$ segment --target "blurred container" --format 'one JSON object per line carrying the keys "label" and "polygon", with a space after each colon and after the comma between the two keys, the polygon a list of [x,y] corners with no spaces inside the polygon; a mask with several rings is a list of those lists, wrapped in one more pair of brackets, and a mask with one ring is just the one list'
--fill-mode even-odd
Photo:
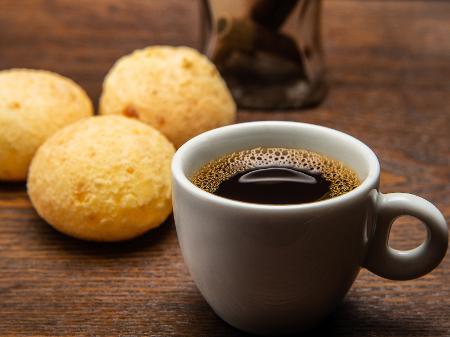
{"label": "blurred container", "polygon": [[326,91],[324,79],[324,64],[320,33],[321,9],[321,0],[203,0],[202,9],[202,32],[204,51],[216,65],[230,88],[238,106],[243,108],[276,109],[300,108],[317,104],[323,99]]}

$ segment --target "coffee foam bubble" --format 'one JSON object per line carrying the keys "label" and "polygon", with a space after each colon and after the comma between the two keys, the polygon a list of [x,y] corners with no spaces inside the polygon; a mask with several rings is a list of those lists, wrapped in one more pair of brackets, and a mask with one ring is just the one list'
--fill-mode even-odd
{"label": "coffee foam bubble", "polygon": [[312,151],[300,149],[280,148],[271,148],[259,147],[252,149],[239,151],[227,154],[202,166],[193,176],[191,180],[196,186],[210,193],[214,193],[222,182],[243,171],[255,168],[267,166],[284,166],[315,171],[320,172],[325,179],[330,182],[330,191],[328,198],[339,196],[352,190],[357,187],[360,183],[359,179],[355,172],[338,161]]}

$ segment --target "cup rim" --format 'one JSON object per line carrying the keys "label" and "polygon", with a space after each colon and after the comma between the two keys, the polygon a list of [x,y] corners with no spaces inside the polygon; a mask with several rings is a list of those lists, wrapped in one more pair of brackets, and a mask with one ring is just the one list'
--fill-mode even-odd
{"label": "cup rim", "polygon": [[[194,137],[185,143],[176,151],[171,164],[172,179],[185,189],[206,202],[212,202],[224,206],[246,209],[252,209],[260,211],[293,211],[309,209],[316,209],[335,206],[340,203],[344,203],[364,194],[367,190],[376,188],[380,173],[380,165],[377,156],[368,146],[358,139],[346,133],[330,128],[316,124],[287,121],[254,121],[229,125],[210,130],[200,134]],[[339,196],[324,200],[307,203],[282,205],[272,204],[260,204],[241,201],[225,198],[203,190],[192,183],[183,171],[182,164],[188,154],[192,149],[196,145],[207,140],[212,136],[226,132],[232,129],[242,132],[249,128],[267,127],[269,125],[281,127],[286,126],[292,126],[302,128],[317,129],[331,133],[337,137],[346,138],[362,149],[366,153],[365,158],[369,164],[369,171],[366,178],[362,181],[360,185],[351,191]]]}

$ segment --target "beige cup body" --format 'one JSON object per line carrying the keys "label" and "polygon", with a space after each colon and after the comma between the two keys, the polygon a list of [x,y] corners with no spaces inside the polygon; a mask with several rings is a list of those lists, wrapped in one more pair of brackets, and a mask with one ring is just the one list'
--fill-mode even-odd
{"label": "beige cup body", "polygon": [[[447,226],[441,213],[424,199],[406,194],[381,194],[378,190],[380,170],[378,159],[368,147],[353,137],[331,129],[309,124],[286,122],[255,122],[224,127],[200,135],[183,145],[176,154],[172,164],[174,212],[177,234],[185,261],[199,290],[216,313],[231,325],[250,332],[266,335],[295,332],[310,328],[330,313],[344,297],[362,266],[382,276],[394,279],[410,279],[426,274],[439,264],[445,254],[447,246]],[[315,151],[341,161],[356,171],[362,184],[354,190],[336,198],[300,205],[262,205],[240,202],[215,196],[196,187],[189,180],[193,173],[205,163],[226,153],[258,146],[300,148]],[[395,217],[405,214],[413,215],[423,220],[428,230],[428,239],[413,251],[400,252],[388,247],[389,228]]]}
{"label": "beige cup body", "polygon": [[205,298],[217,314],[232,325],[251,332],[270,333],[297,331],[309,328],[330,313],[342,299],[351,286],[362,264],[366,251],[367,237],[371,224],[370,216],[373,204],[369,194],[344,206],[333,207],[323,212],[281,212],[273,214],[241,208],[234,209],[199,199],[175,184],[175,221],[183,255],[196,284]]}

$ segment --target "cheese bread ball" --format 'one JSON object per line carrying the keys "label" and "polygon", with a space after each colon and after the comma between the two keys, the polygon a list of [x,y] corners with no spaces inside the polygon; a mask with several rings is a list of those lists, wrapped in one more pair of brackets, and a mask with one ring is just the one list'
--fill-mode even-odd
{"label": "cheese bread ball", "polygon": [[60,232],[82,239],[97,241],[118,241],[133,238],[161,224],[172,211],[171,194],[170,164],[175,148],[160,132],[141,122],[120,116],[102,116],[89,118],[73,124],[57,132],[40,147],[31,164],[28,179],[28,194],[39,215]]}
{"label": "cheese bread ball", "polygon": [[180,146],[190,138],[205,131],[234,122],[236,114],[236,107],[228,88],[215,67],[207,58],[193,49],[186,47],[155,46],[136,51],[118,60],[105,78],[102,95],[100,101],[100,114],[117,114],[137,118],[163,132],[176,147]]}
{"label": "cheese bread ball", "polygon": [[80,119],[93,114],[93,105],[83,89],[70,79],[48,71],[23,69],[0,70],[0,180],[13,181],[24,180],[27,175],[28,168],[32,158],[38,147],[51,135],[59,129]]}

